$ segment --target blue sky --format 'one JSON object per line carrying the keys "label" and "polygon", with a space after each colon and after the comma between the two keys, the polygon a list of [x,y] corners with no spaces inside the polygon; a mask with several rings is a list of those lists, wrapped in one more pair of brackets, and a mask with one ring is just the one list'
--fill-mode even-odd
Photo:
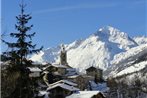
{"label": "blue sky", "polygon": [[[31,21],[28,23],[34,25],[33,29],[29,33],[36,32],[36,36],[33,38],[34,44],[35,42],[38,46],[38,47],[43,45],[45,47],[43,48],[53,47],[62,43],[69,43],[77,39],[83,39],[87,37],[98,30],[101,27],[109,25],[128,33],[128,35],[132,37],[137,36],[142,36],[142,35],[146,36],[147,29],[146,22],[147,22],[146,17],[146,4],[146,0],[92,0],[24,0],[27,5],[26,9],[26,13],[30,13],[32,17]],[[2,15],[1,19],[2,25],[2,31],[3,33],[4,31],[7,36],[10,32],[16,32],[15,27],[16,20],[15,16],[17,16],[20,12],[19,4],[22,0],[2,0]],[[5,35],[4,39],[8,40],[13,41],[12,39]],[[2,46],[2,51],[7,49],[5,46]]]}

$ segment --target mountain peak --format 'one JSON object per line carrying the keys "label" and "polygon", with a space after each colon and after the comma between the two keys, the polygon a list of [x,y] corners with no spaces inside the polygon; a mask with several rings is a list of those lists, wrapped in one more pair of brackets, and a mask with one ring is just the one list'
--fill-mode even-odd
{"label": "mountain peak", "polygon": [[99,32],[110,35],[116,35],[114,36],[119,35],[127,36],[127,34],[123,32],[122,32],[119,30],[111,26],[105,26],[101,28],[97,31]]}
{"label": "mountain peak", "polygon": [[121,31],[111,26],[105,26],[101,28],[97,31],[97,32],[92,35],[93,36],[97,37],[98,39],[110,45],[107,46],[110,46],[112,44],[117,44],[117,47],[118,45],[120,49],[128,50],[129,49],[135,46],[137,46],[136,42],[130,37],[129,37],[127,33]]}
{"label": "mountain peak", "polygon": [[114,38],[115,37],[128,38],[128,37],[127,33],[123,32],[122,32],[118,29],[111,26],[105,26],[99,29],[98,30],[97,32],[92,35],[97,36],[109,37],[113,37]]}
{"label": "mountain peak", "polygon": [[117,29],[111,26],[105,26],[101,28],[97,31],[111,31],[115,29]]}

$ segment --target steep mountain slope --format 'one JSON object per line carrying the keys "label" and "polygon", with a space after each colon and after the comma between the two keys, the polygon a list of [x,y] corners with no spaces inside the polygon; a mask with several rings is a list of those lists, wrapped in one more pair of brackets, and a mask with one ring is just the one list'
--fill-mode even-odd
{"label": "steep mountain slope", "polygon": [[139,37],[135,37],[132,39],[136,42],[137,42],[138,45],[145,44],[147,44],[147,37],[143,36]]}
{"label": "steep mountain slope", "polygon": [[120,75],[132,73],[140,70],[146,67],[147,67],[147,44],[145,44],[132,48],[125,52],[120,53],[114,56],[114,58],[111,62],[111,66],[112,65],[110,69],[106,71],[109,71],[108,73],[110,74],[108,75],[116,76],[120,76]]}
{"label": "steep mountain slope", "polygon": [[40,53],[33,55],[30,59],[37,63],[44,63],[48,62],[52,63],[55,62],[59,55],[61,47],[60,46],[56,46],[58,47],[49,48],[42,51],[40,51]]}
{"label": "steep mountain slope", "polygon": [[[116,55],[120,53],[128,51],[132,48],[138,46],[138,44],[131,38],[125,33],[120,31],[119,30],[109,26],[105,26],[107,27],[100,28],[97,32],[93,34],[89,37],[84,40],[78,40],[73,42],[73,43],[65,45],[65,47],[67,51],[67,60],[70,66],[71,66],[78,69],[80,72],[84,72],[84,70],[90,66],[94,66],[99,67],[105,70],[110,69],[111,69],[112,63],[109,63],[114,59],[118,59]],[[36,62],[59,62],[59,55],[61,47],[59,46],[52,48],[45,49],[47,50],[42,51],[37,55],[33,55],[30,59]]]}

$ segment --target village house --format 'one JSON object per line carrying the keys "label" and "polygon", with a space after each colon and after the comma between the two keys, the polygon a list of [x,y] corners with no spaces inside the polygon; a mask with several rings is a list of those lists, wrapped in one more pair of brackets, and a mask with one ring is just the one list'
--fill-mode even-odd
{"label": "village house", "polygon": [[66,70],[67,66],[62,65],[58,64],[51,64],[43,68],[44,71],[53,72],[57,72],[61,75],[65,75],[66,74]]}
{"label": "village house", "polygon": [[44,73],[43,79],[46,84],[46,85],[50,86],[49,85],[62,79],[64,77],[62,76],[57,72],[52,72],[44,71],[45,75]]}
{"label": "village house", "polygon": [[90,67],[86,69],[86,74],[90,76],[93,76],[95,78],[95,82],[98,82],[96,83],[104,81],[103,80],[103,70],[102,69],[91,66],[92,67]]}
{"label": "village house", "polygon": [[76,83],[78,88],[81,90],[86,90],[88,88],[89,82],[90,81],[94,81],[94,77],[92,76],[90,76],[85,74],[83,75],[76,75],[68,76],[67,79],[71,81]]}
{"label": "village house", "polygon": [[66,97],[67,98],[106,98],[104,94],[99,91],[79,91],[79,93],[75,93],[71,95]]}
{"label": "village house", "polygon": [[49,85],[49,87],[50,87],[56,84],[60,83],[67,84],[67,85],[76,87],[78,85],[76,83],[66,80],[61,80],[59,81],[58,81]]}
{"label": "village house", "polygon": [[71,76],[68,76],[67,79],[73,82],[77,83],[77,87],[81,90],[85,90],[86,88],[86,83],[85,78],[81,75],[75,75]]}
{"label": "village house", "polygon": [[27,68],[29,72],[29,77],[40,77],[42,70],[40,68],[36,67],[27,67]]}
{"label": "village house", "polygon": [[70,95],[75,92],[79,91],[79,89],[74,86],[76,86],[78,85],[74,83],[67,80],[61,80],[59,81],[58,81],[54,83],[49,85],[47,89],[47,92],[49,92],[49,98],[65,98],[65,97]]}

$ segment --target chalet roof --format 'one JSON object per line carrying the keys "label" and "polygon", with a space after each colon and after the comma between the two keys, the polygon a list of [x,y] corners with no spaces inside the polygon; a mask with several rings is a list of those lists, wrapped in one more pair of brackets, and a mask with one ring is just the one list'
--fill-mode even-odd
{"label": "chalet roof", "polygon": [[94,77],[86,74],[84,75],[82,75],[82,77],[87,78],[92,78]]}
{"label": "chalet roof", "polygon": [[50,63],[44,62],[32,62],[33,65],[44,65],[42,66],[47,65]]}
{"label": "chalet roof", "polygon": [[77,75],[77,74],[76,70],[75,72],[69,72],[64,75],[66,76],[70,76]]}
{"label": "chalet roof", "polygon": [[49,85],[50,86],[57,85],[55,84],[62,83],[67,84],[73,86],[77,86],[77,84],[67,80],[62,80],[58,81]]}
{"label": "chalet roof", "polygon": [[95,70],[98,68],[92,66],[88,68],[87,67],[86,71]]}
{"label": "chalet roof", "polygon": [[72,79],[80,77],[80,78],[93,80],[94,78],[95,77],[91,76],[84,74],[86,75],[75,75],[66,77],[69,79]]}
{"label": "chalet roof", "polygon": [[76,69],[74,68],[68,68],[65,70],[72,72],[72,71],[76,71]]}
{"label": "chalet roof", "polygon": [[42,74],[50,73],[49,72],[49,71],[43,71]]}
{"label": "chalet roof", "polygon": [[73,76],[69,76],[67,77],[73,79],[71,78],[76,78],[81,75],[71,75]]}
{"label": "chalet roof", "polygon": [[67,64],[64,66],[67,66],[67,68],[73,68],[69,65]]}
{"label": "chalet roof", "polygon": [[[76,93],[66,97],[67,98],[91,98],[91,97],[100,93],[101,93],[101,95],[105,97],[100,91],[79,91],[79,93]],[[103,98],[103,97],[102,96],[102,98]]]}
{"label": "chalet roof", "polygon": [[[80,78],[78,77],[85,79],[85,76],[83,75],[72,75],[74,76],[69,76],[66,78],[71,79]],[[86,76],[87,76],[87,75],[86,74]]]}
{"label": "chalet roof", "polygon": [[41,72],[42,70],[37,67],[26,67],[32,72]]}
{"label": "chalet roof", "polygon": [[50,67],[61,68],[67,68],[67,66],[59,64],[53,64],[49,65],[43,68],[43,70],[45,70]]}
{"label": "chalet roof", "polygon": [[60,64],[52,64],[52,66],[63,68],[67,68],[67,66]]}
{"label": "chalet roof", "polygon": [[79,91],[79,89],[73,86],[70,86],[66,84],[62,83],[57,83],[59,84],[56,84],[47,88],[47,91],[49,91],[55,88],[60,87],[67,90],[72,91]]}
{"label": "chalet roof", "polygon": [[102,70],[102,69],[92,66],[88,68],[87,67],[86,71],[97,70]]}

